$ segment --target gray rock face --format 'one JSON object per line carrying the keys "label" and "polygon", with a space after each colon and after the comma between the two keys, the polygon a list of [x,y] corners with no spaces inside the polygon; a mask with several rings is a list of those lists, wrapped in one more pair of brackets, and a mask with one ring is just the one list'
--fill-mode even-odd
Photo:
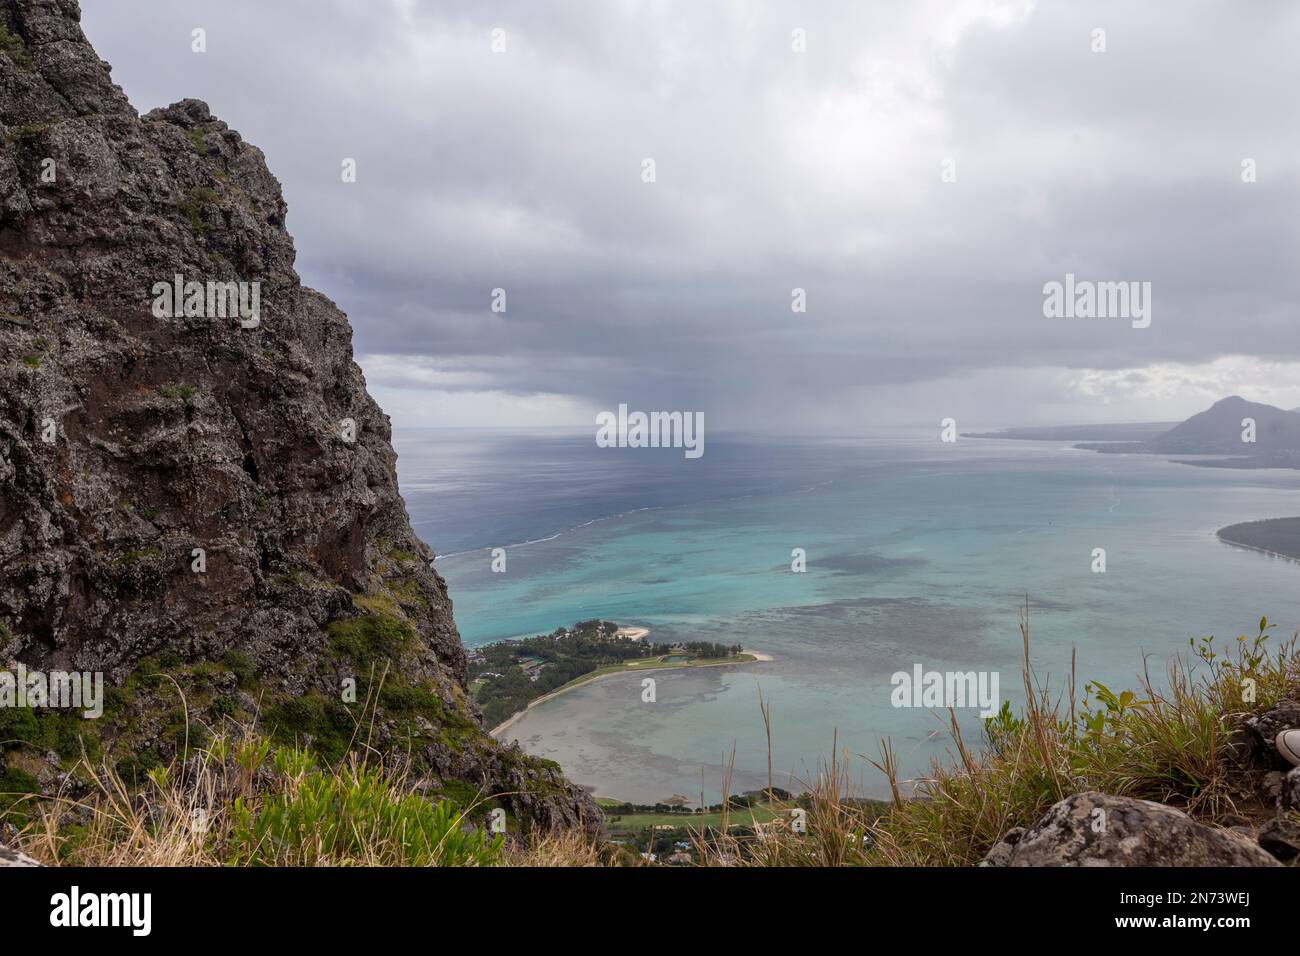
{"label": "gray rock face", "polygon": [[[330,300],[300,283],[281,190],[262,153],[193,99],[139,117],[82,34],[77,0],[0,0],[0,499],[0,667],[103,671],[108,685],[123,691],[122,713],[102,730],[120,753],[168,752],[152,691],[129,682],[145,660],[160,661],[186,685],[195,667],[235,662],[206,676],[189,703],[198,716],[219,699],[222,714],[262,718],[318,743],[350,735],[356,715],[340,710],[340,682],[354,676],[364,699],[370,665],[390,673],[378,703],[377,743],[398,745],[439,780],[460,780],[489,791],[524,790],[501,800],[521,818],[571,825],[600,821],[595,803],[548,766],[489,740],[466,688],[466,663],[444,582],[431,567],[432,551],[414,535],[397,484],[388,419],[370,397],[353,357],[349,321]],[[245,306],[259,290],[256,326],[209,293],[207,283],[244,283]],[[202,283],[177,317],[158,318],[159,283]],[[196,549],[203,549],[206,570],[195,572]]]}
{"label": "gray rock face", "polygon": [[1261,782],[1261,792],[1270,803],[1277,804],[1281,798],[1284,776],[1281,771],[1269,771],[1263,775]]}
{"label": "gray rock face", "polygon": [[1026,831],[1024,827],[1015,827],[1008,831],[1002,838],[988,853],[979,865],[983,867],[1002,867],[1010,865],[1014,851]]}
{"label": "gray rock face", "polygon": [[38,862],[27,856],[19,852],[0,845],[0,868],[7,867],[36,867],[41,865]]}
{"label": "gray rock face", "polygon": [[1279,860],[1288,862],[1300,857],[1300,824],[1293,819],[1280,817],[1269,821],[1261,827],[1258,836],[1259,845]]}
{"label": "gray rock face", "polygon": [[1279,810],[1300,812],[1300,767],[1295,767],[1283,777],[1279,790],[1278,798]]}
{"label": "gray rock face", "polygon": [[1152,802],[1089,792],[1072,796],[1054,805],[1038,823],[1021,834],[1008,851],[999,843],[985,859],[989,864],[1021,867],[1080,866],[1279,866],[1278,861],[1254,842],[1239,834],[1198,824],[1181,811]]}
{"label": "gray rock face", "polygon": [[1248,718],[1244,722],[1246,742],[1253,762],[1260,766],[1271,767],[1284,772],[1291,769],[1292,765],[1282,757],[1277,748],[1276,737],[1282,731],[1300,727],[1300,704],[1293,701],[1282,701],[1268,711]]}

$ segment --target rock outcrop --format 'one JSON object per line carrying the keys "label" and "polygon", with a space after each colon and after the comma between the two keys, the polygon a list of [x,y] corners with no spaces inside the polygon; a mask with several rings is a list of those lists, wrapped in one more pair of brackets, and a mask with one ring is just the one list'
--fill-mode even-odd
{"label": "rock outcrop", "polygon": [[1055,804],[1038,823],[995,846],[985,858],[986,865],[1022,867],[1089,866],[1189,867],[1196,866],[1279,866],[1278,860],[1253,840],[1238,833],[1198,823],[1177,809],[1153,802],[1092,792],[1077,794]]}
{"label": "rock outcrop", "polygon": [[27,856],[19,852],[0,845],[0,868],[9,867],[32,867],[41,866],[38,862]]}
{"label": "rock outcrop", "polygon": [[1260,829],[1258,836],[1259,845],[1280,861],[1289,862],[1300,857],[1300,822],[1284,817],[1279,817],[1266,822]]}
{"label": "rock outcrop", "polygon": [[1277,736],[1283,731],[1300,727],[1300,702],[1283,700],[1265,712],[1247,717],[1231,743],[1239,763],[1246,767],[1267,768],[1284,772],[1293,766],[1281,756],[1277,744]]}
{"label": "rock outcrop", "polygon": [[1282,811],[1290,811],[1300,813],[1300,767],[1294,767],[1283,776],[1278,795],[1278,808]]}
{"label": "rock outcrop", "polygon": [[[353,357],[348,317],[298,279],[281,189],[258,150],[194,99],[138,116],[82,33],[77,0],[0,0],[0,649],[0,667],[105,672],[109,708],[94,728],[107,756],[128,774],[177,755],[186,716],[169,676],[186,692],[191,743],[202,721],[257,720],[263,728],[336,757],[360,740],[410,764],[431,791],[467,797],[481,788],[524,823],[597,827],[600,811],[552,765],[496,744],[485,733],[466,686],[466,662],[444,583],[431,567],[432,551],[413,534],[397,484],[389,421],[369,395]],[[0,739],[23,739],[24,778],[39,782],[75,751],[79,718],[10,713]],[[341,687],[357,682],[357,702],[342,700]],[[29,766],[35,757],[47,758],[48,772]],[[179,303],[160,290],[179,284]]]}

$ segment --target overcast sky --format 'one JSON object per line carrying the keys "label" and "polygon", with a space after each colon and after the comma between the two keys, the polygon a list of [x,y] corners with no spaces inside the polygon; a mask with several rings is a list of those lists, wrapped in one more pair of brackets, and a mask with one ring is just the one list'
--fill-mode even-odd
{"label": "overcast sky", "polygon": [[[350,314],[358,357],[373,392],[398,425],[592,424],[599,409],[702,410],[711,429],[859,432],[957,418],[960,426],[1181,418],[1232,392],[1289,407],[1300,405],[1300,243],[1299,4],[1285,0],[1162,3],[855,0],[786,3],[757,0],[82,0],[84,29],[140,112],[192,95],[263,150],[285,190],[303,278]],[[1140,330],[1125,320],[1045,318],[1043,285],[1071,273],[1082,279],[1152,283],[1152,324]],[[191,52],[193,28],[207,30],[207,53]],[[793,288],[806,289],[807,313],[791,312]],[[340,181],[345,157],[356,158],[357,183]],[[507,312],[491,312],[492,289],[506,289]],[[1254,159],[1257,182],[1242,182],[1242,160]],[[643,159],[654,159],[656,182],[642,182]],[[944,160],[955,161],[956,182],[943,182]],[[793,30],[805,31],[806,51],[794,51]]]}

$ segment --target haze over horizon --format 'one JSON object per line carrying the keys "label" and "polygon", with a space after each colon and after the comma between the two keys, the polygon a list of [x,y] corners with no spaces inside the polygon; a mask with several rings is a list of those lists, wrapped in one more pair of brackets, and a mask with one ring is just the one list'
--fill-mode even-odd
{"label": "haze over horizon", "polygon": [[[1181,5],[1178,15],[1114,1],[1075,10],[1065,3],[997,2],[819,5],[815,11],[788,2],[560,4],[324,0],[267,5],[244,0],[179,0],[165,6],[123,0],[83,6],[85,30],[140,112],[194,96],[262,150],[284,187],[303,280],[337,301],[354,323],[356,354],[375,396],[397,425],[591,425],[596,411],[618,407],[703,411],[711,430],[854,433],[958,419],[959,427],[1182,420],[1230,394],[1290,409],[1300,405],[1295,209],[1300,193],[1300,134],[1292,120],[1300,67],[1290,50],[1300,8],[1262,1],[1243,19],[1232,3],[1203,1]],[[1151,327],[1113,319],[1045,319],[1042,286],[1072,273],[1086,280],[1152,283]],[[807,313],[791,313],[791,289],[806,289]],[[507,290],[508,312],[491,312],[492,289]],[[191,52],[193,28],[207,31],[207,53]],[[341,182],[343,159],[357,160],[357,182]],[[656,182],[642,182],[642,159],[656,160]],[[1256,182],[1242,181],[1243,160],[1255,161]],[[793,30],[805,30],[806,51],[792,50]],[[1105,29],[1106,52],[1093,52],[1095,29]],[[957,181],[940,178],[949,158]]]}

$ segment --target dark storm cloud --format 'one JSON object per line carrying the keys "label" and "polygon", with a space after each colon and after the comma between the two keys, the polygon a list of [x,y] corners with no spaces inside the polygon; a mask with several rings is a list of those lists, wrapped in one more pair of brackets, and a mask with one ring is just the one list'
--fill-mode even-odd
{"label": "dark storm cloud", "polygon": [[[971,2],[682,3],[120,0],[85,4],[85,28],[140,110],[195,95],[266,152],[285,189],[304,277],[350,312],[368,381],[399,423],[512,420],[525,404],[545,420],[586,421],[589,410],[616,406],[703,409],[714,426],[833,427],[962,414],[1005,421],[1100,416],[1095,406],[1116,401],[1115,418],[1160,418],[1196,410],[1203,394],[1261,378],[1260,362],[1300,362],[1295,309],[1300,140],[1293,121],[1300,69],[1290,49],[1300,10],[1285,2],[1184,4]],[[1121,321],[1044,319],[1041,286],[1070,272],[1090,279],[1152,282],[1153,324],[1140,331]],[[791,314],[791,288],[807,289],[808,313]],[[358,160],[358,183],[339,181],[344,156]],[[208,53],[190,52],[192,28],[207,29]],[[508,313],[488,311],[495,287],[507,289]],[[1260,181],[1241,183],[1240,162],[1256,159]],[[642,158],[656,159],[657,183],[640,182]],[[957,183],[940,182],[940,161],[956,159]],[[807,30],[807,53],[791,52],[792,29]],[[1095,27],[1106,29],[1106,53],[1090,51]],[[491,52],[493,29],[504,29],[505,53]]]}

